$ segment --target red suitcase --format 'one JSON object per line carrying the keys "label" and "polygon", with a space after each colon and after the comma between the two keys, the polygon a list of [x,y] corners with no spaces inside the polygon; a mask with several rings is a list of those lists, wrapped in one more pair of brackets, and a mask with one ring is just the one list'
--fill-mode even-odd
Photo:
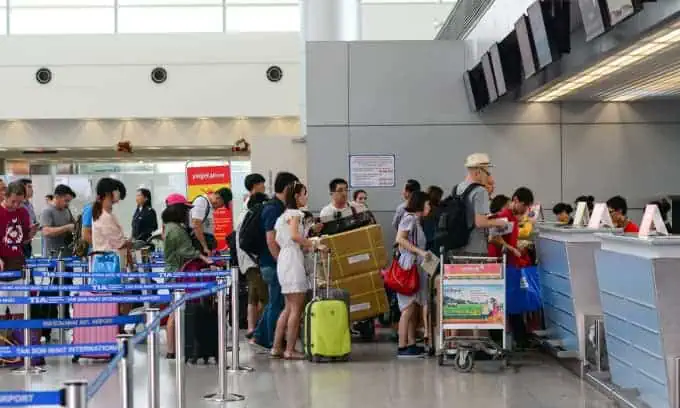
{"label": "red suitcase", "polygon": [[[115,343],[119,330],[118,326],[112,326],[88,327],[78,327],[73,329],[73,344],[110,343]],[[80,318],[107,317],[118,316],[118,304],[112,303],[77,303],[73,305],[72,319]],[[97,355],[74,355],[72,360],[75,364],[80,358],[101,359],[110,359],[114,355],[106,354],[101,354]],[[81,292],[79,296],[111,296],[111,294],[85,292]]]}

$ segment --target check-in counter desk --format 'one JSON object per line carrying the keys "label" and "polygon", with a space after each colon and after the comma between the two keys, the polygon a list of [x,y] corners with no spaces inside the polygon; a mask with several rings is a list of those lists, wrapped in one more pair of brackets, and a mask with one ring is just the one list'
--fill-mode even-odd
{"label": "check-in counter desk", "polygon": [[678,386],[677,369],[680,356],[680,236],[640,238],[636,236],[619,234],[597,234],[601,241],[601,249],[596,252],[596,266],[605,325],[606,340],[611,378],[612,383],[623,389],[636,389],[639,399],[652,408],[678,407]]}
{"label": "check-in counter desk", "polygon": [[586,350],[586,317],[589,321],[601,318],[602,309],[595,267],[594,253],[601,246],[598,234],[609,230],[585,229],[587,228],[550,225],[538,225],[539,232],[536,245],[539,264],[545,322],[550,344],[557,350],[560,357],[578,358],[585,362]]}

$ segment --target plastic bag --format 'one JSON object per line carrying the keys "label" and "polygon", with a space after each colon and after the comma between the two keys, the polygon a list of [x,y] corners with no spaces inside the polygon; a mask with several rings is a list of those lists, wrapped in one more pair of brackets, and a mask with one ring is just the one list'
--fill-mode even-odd
{"label": "plastic bag", "polygon": [[537,266],[532,266],[523,268],[519,268],[508,265],[506,268],[506,295],[507,313],[512,314],[518,314],[537,311],[542,308],[542,296]]}

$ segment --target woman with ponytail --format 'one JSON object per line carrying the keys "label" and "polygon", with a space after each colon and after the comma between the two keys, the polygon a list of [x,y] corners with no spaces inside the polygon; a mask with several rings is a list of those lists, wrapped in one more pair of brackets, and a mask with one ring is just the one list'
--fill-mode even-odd
{"label": "woman with ponytail", "polygon": [[[131,241],[124,237],[123,229],[117,218],[113,213],[113,205],[117,203],[124,197],[125,191],[124,187],[120,181],[110,178],[103,178],[97,183],[96,190],[96,200],[93,204],[92,209],[92,217],[93,221],[92,228],[93,251],[99,253],[109,253],[108,258],[112,252],[118,256],[118,265],[112,268],[119,269],[118,273],[122,272],[125,268],[130,256]],[[106,255],[96,255],[93,261],[93,267],[101,264],[100,259],[103,261]],[[118,279],[107,282],[97,282],[100,283],[117,283]],[[105,266],[108,269],[112,266]],[[94,272],[102,272],[98,270]]]}

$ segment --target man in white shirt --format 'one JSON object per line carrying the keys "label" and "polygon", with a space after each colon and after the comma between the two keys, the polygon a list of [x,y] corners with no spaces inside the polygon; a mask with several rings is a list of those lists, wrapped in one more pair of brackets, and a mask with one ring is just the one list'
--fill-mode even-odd
{"label": "man in white shirt", "polygon": [[346,180],[339,178],[331,180],[329,186],[331,198],[331,203],[322,209],[320,213],[321,222],[328,222],[337,219],[350,217],[357,212],[357,209],[353,207],[348,201],[348,184]]}
{"label": "man in white shirt", "polygon": [[193,207],[190,213],[193,237],[196,247],[208,256],[216,249],[217,243],[215,236],[214,210],[230,206],[233,196],[231,190],[225,187],[210,193],[196,197],[192,203]]}

